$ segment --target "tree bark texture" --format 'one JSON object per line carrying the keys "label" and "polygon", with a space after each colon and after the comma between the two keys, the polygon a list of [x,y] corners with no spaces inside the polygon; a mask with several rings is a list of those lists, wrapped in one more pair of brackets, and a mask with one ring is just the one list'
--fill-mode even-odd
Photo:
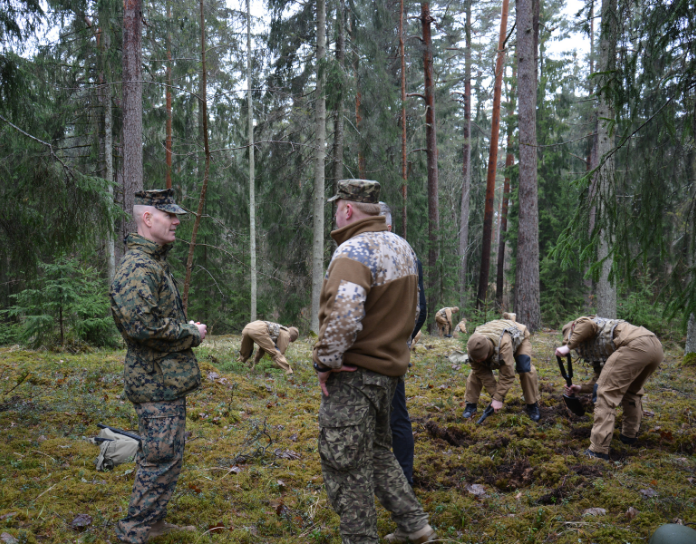
{"label": "tree bark texture", "polygon": [[[496,288],[496,302],[499,309],[503,309],[504,278],[505,266],[505,253],[508,209],[510,189],[510,185],[509,168],[514,164],[514,157],[512,145],[512,135],[514,128],[512,123],[508,120],[507,127],[507,150],[505,166],[506,170],[504,180],[501,211],[498,250]],[[510,109],[508,112],[508,119],[511,119],[514,112],[514,88],[511,88],[509,99]]]}
{"label": "tree bark texture", "polygon": [[[123,50],[122,54],[123,70],[123,170],[124,212],[132,214],[135,193],[143,190],[142,116],[142,0],[124,0],[123,39]],[[126,232],[135,232],[137,228],[132,218],[126,224]]]}
{"label": "tree bark texture", "polygon": [[399,36],[399,52],[401,64],[401,126],[402,130],[401,134],[402,168],[402,236],[407,239],[407,208],[408,186],[407,138],[406,96],[406,74],[405,51],[404,28],[405,11],[404,0],[401,0],[400,5]]}
{"label": "tree bark texture", "polygon": [[426,146],[428,181],[428,218],[429,248],[428,259],[429,267],[428,280],[429,288],[428,307],[434,309],[439,298],[437,264],[439,252],[438,242],[439,226],[438,161],[436,130],[435,105],[434,98],[435,92],[433,70],[432,42],[431,25],[434,20],[430,14],[429,3],[425,2],[421,4],[421,16],[423,39],[423,47],[426,114]]}
{"label": "tree bark texture", "polygon": [[167,47],[166,86],[166,142],[165,146],[166,162],[166,187],[171,189],[172,185],[172,90],[172,66],[171,43],[171,31],[172,17],[171,0],[167,1]]}
{"label": "tree bark texture", "polygon": [[459,244],[458,248],[460,264],[459,275],[459,305],[462,309],[466,307],[467,301],[467,278],[470,206],[471,174],[471,41],[471,0],[467,0],[465,8],[466,13],[465,30],[465,62],[464,85],[464,115],[462,161],[462,192],[460,208]]}
{"label": "tree bark texture", "polygon": [[611,219],[610,215],[614,196],[614,158],[608,155],[614,147],[613,129],[612,124],[614,119],[613,90],[615,83],[616,46],[618,22],[617,5],[616,0],[602,0],[602,7],[598,67],[598,71],[602,74],[598,79],[598,100],[597,114],[598,120],[597,151],[598,161],[603,162],[596,174],[597,178],[595,182],[597,189],[595,197],[599,221],[599,245],[596,259],[603,261],[599,278],[596,287],[597,314],[603,317],[615,318],[617,314],[616,288],[609,280],[614,258],[611,255],[612,237],[610,227]]}
{"label": "tree bark texture", "polygon": [[[594,110],[590,113],[590,123],[592,127],[592,131],[586,160],[588,172],[597,167],[598,163],[597,156],[597,119]],[[589,187],[588,196],[590,204],[588,234],[591,238],[595,225],[596,207],[594,203],[595,182],[596,176],[592,176]],[[592,279],[589,275],[589,266],[585,271],[587,276],[584,280],[585,294],[585,308],[586,312],[591,312],[593,305],[593,283]],[[590,40],[589,73],[594,73],[594,2],[590,9]],[[594,86],[592,80],[589,80],[589,94],[591,98],[594,93]]]}
{"label": "tree bark texture", "polygon": [[501,11],[501,18],[495,75],[491,133],[487,178],[482,241],[482,253],[477,302],[477,308],[481,309],[486,304],[490,266],[490,260],[492,236],[492,226],[494,210],[495,184],[497,169],[498,148],[500,121],[500,112],[502,89],[502,82],[505,56],[504,47],[507,29],[508,10],[509,0],[503,0]]}
{"label": "tree bark texture", "polygon": [[201,49],[201,56],[202,66],[200,92],[200,103],[205,156],[205,165],[204,176],[196,216],[194,221],[186,266],[186,274],[184,286],[183,301],[184,311],[187,311],[193,265],[193,260],[197,235],[203,213],[207,191],[210,161],[210,154],[208,132],[207,89],[206,53],[205,40],[205,29],[204,0],[200,0]]}
{"label": "tree bark texture", "polygon": [[[689,241],[687,249],[688,253],[687,262],[691,270],[696,264],[696,208],[692,207],[691,211],[688,216],[689,226],[688,225]],[[696,317],[694,313],[690,313],[688,321],[684,355],[691,353],[696,353]],[[693,273],[690,274],[693,278]]]}
{"label": "tree bark texture", "polygon": [[519,216],[515,297],[515,309],[519,322],[524,324],[533,332],[541,326],[539,272],[538,212],[536,129],[536,52],[534,48],[533,8],[532,0],[518,0],[516,13],[518,72],[519,134]]}
{"label": "tree bark texture", "polygon": [[[326,114],[325,99],[323,95],[323,83],[322,66],[326,53],[326,9],[325,0],[317,0],[317,87],[315,107],[316,137],[314,200],[313,219],[314,223],[313,242],[312,281],[311,330],[317,334],[319,333],[319,317],[320,295],[324,274],[324,218],[325,194],[325,148]],[[357,101],[355,110],[360,110]]]}
{"label": "tree bark texture", "polygon": [[252,75],[252,64],[251,31],[250,32],[251,23],[250,0],[246,0],[247,18],[247,74],[248,124],[249,166],[249,193],[250,239],[250,271],[251,295],[250,322],[256,321],[257,317],[257,262],[256,237],[255,181],[254,131],[253,116]]}
{"label": "tree bark texture", "polygon": [[[337,190],[337,184],[343,177],[344,134],[343,101],[343,97],[344,89],[341,89],[340,96],[336,106],[336,111],[334,117],[334,137],[333,170],[334,177],[333,195]],[[341,71],[343,74],[345,63],[345,0],[340,0],[337,12],[337,26],[336,57]]]}

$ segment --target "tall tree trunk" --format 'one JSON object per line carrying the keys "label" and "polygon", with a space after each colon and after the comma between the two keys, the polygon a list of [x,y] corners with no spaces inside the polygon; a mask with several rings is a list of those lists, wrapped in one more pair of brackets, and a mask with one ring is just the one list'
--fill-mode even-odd
{"label": "tall tree trunk", "polygon": [[200,92],[200,108],[202,116],[202,123],[205,157],[205,166],[203,182],[196,215],[193,226],[186,266],[186,274],[184,286],[183,303],[185,313],[188,308],[188,301],[193,265],[193,260],[197,235],[200,225],[201,218],[203,214],[205,204],[208,181],[210,161],[210,154],[208,132],[207,89],[207,73],[206,62],[205,29],[204,0],[200,0],[201,49],[201,56],[202,66]]}
{"label": "tall tree trunk", "polygon": [[324,273],[324,216],[325,194],[325,146],[326,116],[323,83],[322,66],[326,52],[326,11],[325,0],[317,0],[317,83],[315,109],[316,132],[315,175],[314,191],[313,230],[312,304],[311,309],[311,330],[317,334],[319,333],[319,317],[320,295]]}
{"label": "tall tree trunk", "polygon": [[482,242],[482,252],[477,303],[477,308],[481,309],[486,303],[490,265],[490,256],[491,250],[493,211],[495,192],[495,181],[497,169],[498,146],[500,122],[500,106],[501,102],[503,67],[505,55],[504,48],[507,29],[508,10],[509,0],[503,0],[501,12],[501,18],[495,76],[491,134],[488,167]]}
{"label": "tall tree trunk", "polygon": [[466,13],[465,32],[465,63],[464,86],[464,117],[463,138],[462,193],[460,207],[459,252],[460,265],[459,276],[459,294],[460,308],[465,308],[467,303],[467,282],[468,248],[470,205],[471,173],[471,41],[471,0],[466,0],[465,9]]}
{"label": "tall tree trunk", "polygon": [[429,251],[428,255],[429,269],[428,277],[429,288],[428,307],[434,309],[439,298],[439,275],[437,271],[438,252],[439,216],[438,174],[438,159],[434,95],[435,91],[434,84],[431,25],[434,20],[431,16],[428,2],[423,2],[421,6],[421,16],[424,50],[424,69],[426,116],[426,144],[428,183],[428,213]]}
{"label": "tall tree trunk", "polygon": [[404,0],[400,0],[400,7],[399,34],[399,50],[401,65],[401,125],[402,131],[401,135],[402,167],[402,235],[406,240],[407,236],[407,216],[408,176],[407,147],[407,129],[406,106],[406,74],[405,51],[404,28],[405,11]]}
{"label": "tall tree trunk", "polygon": [[509,104],[507,127],[507,152],[505,165],[506,169],[504,181],[501,210],[498,251],[496,286],[496,300],[498,308],[503,309],[503,303],[505,262],[505,254],[508,208],[510,189],[510,183],[509,170],[514,162],[514,157],[512,145],[512,136],[514,129],[514,125],[511,121],[515,109],[514,88],[511,84],[508,100]]}
{"label": "tall tree trunk", "polygon": [[[132,214],[135,193],[143,190],[142,120],[142,0],[124,0],[123,39],[123,103],[123,170],[124,212]],[[132,217],[126,224],[126,232],[135,232],[137,228]]]}
{"label": "tall tree trunk", "polygon": [[[687,228],[689,233],[688,256],[687,262],[692,270],[695,264],[696,266],[696,208],[692,207],[692,208],[688,218],[689,224]],[[696,317],[694,313],[690,313],[688,321],[684,355],[691,353],[696,353]]]}
{"label": "tall tree trunk", "polygon": [[251,31],[250,32],[251,23],[250,0],[246,0],[247,18],[247,74],[248,124],[249,166],[249,186],[250,244],[251,303],[250,318],[251,322],[256,321],[257,315],[257,266],[256,243],[256,221],[255,198],[255,169],[253,107],[252,84],[252,64]]}
{"label": "tall tree trunk", "polygon": [[596,288],[597,304],[597,313],[603,317],[614,318],[617,312],[616,289],[609,280],[613,259],[611,255],[612,238],[609,226],[611,222],[610,210],[614,195],[614,166],[613,157],[607,156],[614,147],[614,141],[612,123],[614,119],[614,110],[613,106],[615,81],[616,47],[618,19],[616,0],[602,0],[602,6],[598,70],[601,74],[597,84],[599,99],[597,114],[598,120],[597,153],[599,160],[604,162],[597,173],[596,186],[597,211],[600,223],[599,246],[597,253],[598,260],[603,261],[599,278]]}
{"label": "tall tree trunk", "polygon": [[[334,165],[333,169],[334,177],[334,195],[337,188],[337,184],[343,177],[344,133],[343,102],[343,95],[346,89],[340,89],[340,96],[337,102],[334,120]],[[337,12],[337,27],[336,56],[341,72],[344,73],[345,57],[345,0],[340,0]]]}
{"label": "tall tree trunk", "polygon": [[172,94],[172,65],[171,42],[171,33],[172,15],[171,0],[167,0],[167,55],[166,78],[166,142],[165,146],[166,160],[166,188],[172,188]]}
{"label": "tall tree trunk", "polygon": [[536,57],[533,18],[533,0],[518,0],[516,13],[518,73],[519,131],[519,217],[515,295],[515,309],[518,321],[525,324],[533,332],[541,326],[539,279],[538,206],[537,178],[536,123]]}
{"label": "tall tree trunk", "polygon": [[[591,137],[589,142],[586,163],[587,172],[597,167],[598,163],[597,158],[597,121],[594,109],[591,109],[589,122],[592,129],[590,133]],[[596,207],[594,203],[595,182],[596,176],[593,176],[590,182],[588,198],[590,202],[589,223],[588,231],[591,238],[595,224]],[[592,1],[589,14],[590,18],[590,39],[589,72],[591,75],[594,71],[594,1]],[[585,308],[587,312],[590,312],[593,305],[593,295],[592,297],[593,283],[592,279],[589,275],[588,266],[585,271],[587,276],[584,280],[585,294]],[[592,97],[594,93],[594,86],[591,79],[589,80],[589,96]]]}

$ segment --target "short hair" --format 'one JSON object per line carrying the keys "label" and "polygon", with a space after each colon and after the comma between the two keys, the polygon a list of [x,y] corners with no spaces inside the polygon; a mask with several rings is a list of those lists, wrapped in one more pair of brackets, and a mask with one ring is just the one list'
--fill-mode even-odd
{"label": "short hair", "polygon": [[140,205],[138,204],[133,206],[133,219],[136,224],[137,225],[141,224],[143,217],[146,212],[155,213],[153,212],[157,209],[153,206],[145,205]]}
{"label": "short hair", "polygon": [[380,200],[379,204],[380,208],[380,214],[378,215],[385,216],[387,226],[392,226],[392,215],[390,207],[384,202]]}
{"label": "short hair", "polygon": [[371,216],[380,216],[380,205],[378,204],[358,202],[351,201],[347,201],[356,209],[366,215]]}

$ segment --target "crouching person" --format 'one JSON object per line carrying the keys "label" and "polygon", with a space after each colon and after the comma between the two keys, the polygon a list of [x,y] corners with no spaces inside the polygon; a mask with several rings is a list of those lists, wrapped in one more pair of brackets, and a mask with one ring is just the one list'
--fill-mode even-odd
{"label": "crouching person", "polygon": [[591,434],[589,449],[584,453],[589,456],[608,460],[615,421],[615,410],[620,403],[623,407],[623,417],[622,430],[619,437],[622,442],[630,445],[636,442],[643,414],[642,403],[643,385],[659,366],[664,358],[662,346],[655,334],[643,327],[638,327],[619,319],[609,319],[593,316],[583,316],[563,326],[564,345],[556,350],[556,356],[564,357],[573,349],[588,363],[593,366],[594,376],[588,384],[565,386],[565,394],[570,395],[576,393],[595,393],[594,423]]}
{"label": "crouching person", "polygon": [[293,374],[292,370],[284,355],[290,343],[296,341],[300,334],[296,327],[286,327],[276,323],[258,320],[247,324],[242,332],[242,341],[240,349],[240,355],[238,361],[244,363],[253,354],[254,342],[260,347],[251,367],[252,371],[266,353],[270,355],[275,365],[283,370],[288,374]]}
{"label": "crouching person", "polygon": [[[527,327],[512,320],[501,319],[489,322],[476,328],[467,343],[467,348],[471,369],[467,382],[465,397],[466,406],[462,417],[471,418],[477,411],[477,404],[483,386],[492,397],[492,406],[497,413],[503,406],[505,397],[513,383],[515,372],[518,373],[526,404],[526,412],[535,423],[541,419],[538,404],[539,396],[537,372],[531,361],[532,348]],[[498,370],[498,382],[494,377],[493,370]]]}

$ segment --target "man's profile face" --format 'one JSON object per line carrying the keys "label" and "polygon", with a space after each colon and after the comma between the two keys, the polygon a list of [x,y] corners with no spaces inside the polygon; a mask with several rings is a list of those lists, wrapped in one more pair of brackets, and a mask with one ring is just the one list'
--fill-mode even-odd
{"label": "man's profile face", "polygon": [[153,241],[161,245],[169,244],[175,241],[175,233],[180,221],[177,215],[172,213],[166,212],[155,208],[150,214],[150,219],[151,223],[150,232]]}

